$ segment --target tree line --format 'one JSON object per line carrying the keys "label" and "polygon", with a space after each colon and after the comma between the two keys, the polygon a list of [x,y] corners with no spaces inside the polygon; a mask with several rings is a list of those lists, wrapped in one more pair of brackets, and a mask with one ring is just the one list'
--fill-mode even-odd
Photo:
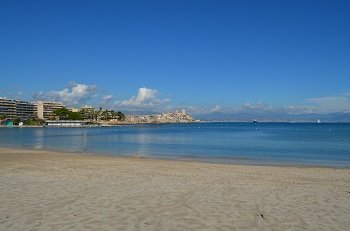
{"label": "tree line", "polygon": [[91,109],[87,110],[81,110],[78,112],[73,112],[69,110],[66,108],[61,108],[53,111],[54,115],[51,119],[70,120],[87,120],[96,121],[100,120],[107,121],[114,120],[119,121],[123,121],[125,120],[125,116],[122,112],[118,111],[117,112],[113,110],[104,110],[101,108],[98,110]]}
{"label": "tree line", "polygon": [[[87,110],[82,109],[78,112],[73,112],[68,109],[64,107],[63,108],[57,109],[53,111],[53,115],[51,115],[49,119],[54,120],[58,119],[61,120],[82,120],[101,121],[99,120],[106,121],[114,120],[117,121],[125,121],[125,116],[122,112],[118,111],[110,110],[104,110],[101,108],[98,110],[91,109]],[[45,121],[41,119],[35,118],[22,119],[18,117],[14,117],[16,118],[11,119],[14,125],[19,125],[23,121],[23,125],[36,126],[45,124]],[[0,115],[0,125],[10,119],[5,115]]]}

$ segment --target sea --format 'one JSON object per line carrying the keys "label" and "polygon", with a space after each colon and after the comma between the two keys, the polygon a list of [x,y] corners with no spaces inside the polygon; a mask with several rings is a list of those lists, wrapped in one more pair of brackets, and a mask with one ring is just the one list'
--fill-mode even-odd
{"label": "sea", "polygon": [[131,125],[108,127],[78,128],[0,128],[0,147],[11,147],[29,149],[51,150],[65,152],[71,152],[101,155],[124,156],[146,158],[170,159],[234,164],[316,166],[350,168],[350,123],[261,123],[220,122],[215,123],[164,124],[144,125]]}

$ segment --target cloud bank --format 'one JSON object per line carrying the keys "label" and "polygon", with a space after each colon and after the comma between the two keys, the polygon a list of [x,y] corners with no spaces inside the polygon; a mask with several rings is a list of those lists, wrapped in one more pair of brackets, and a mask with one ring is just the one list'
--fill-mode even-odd
{"label": "cloud bank", "polygon": [[330,96],[314,98],[307,99],[307,102],[311,104],[314,109],[321,113],[340,112],[345,110],[346,111],[350,111],[350,92],[334,96]]}
{"label": "cloud bank", "polygon": [[96,85],[91,85],[80,83],[72,83],[61,90],[35,93],[33,97],[34,100],[46,100],[62,102],[68,106],[79,106],[85,104],[90,104],[94,106],[120,110],[129,113],[138,113],[143,114],[168,112],[180,109],[186,109],[187,112],[206,119],[215,118],[235,119],[236,118],[242,119],[247,118],[282,119],[287,118],[291,119],[298,118],[308,118],[312,115],[312,119],[335,113],[346,113],[350,113],[350,92],[337,95],[305,99],[303,102],[293,105],[275,106],[262,102],[253,103],[249,102],[242,104],[241,106],[217,105],[198,106],[194,105],[176,105],[172,103],[169,98],[163,98],[157,89],[142,87],[138,89],[135,95],[125,99],[116,100],[112,94],[106,94],[102,95]]}
{"label": "cloud bank", "polygon": [[40,92],[33,95],[33,99],[36,100],[46,100],[62,102],[68,105],[79,105],[83,104],[96,97],[98,92],[98,89],[96,85],[89,85],[76,83],[72,83],[67,87],[59,91]]}

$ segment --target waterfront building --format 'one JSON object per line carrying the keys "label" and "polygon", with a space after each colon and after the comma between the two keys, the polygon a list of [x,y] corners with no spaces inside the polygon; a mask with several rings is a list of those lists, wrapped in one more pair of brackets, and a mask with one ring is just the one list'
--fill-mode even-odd
{"label": "waterfront building", "polygon": [[33,119],[37,117],[37,115],[36,110],[37,112],[36,104],[30,102],[18,100],[2,98],[0,98],[0,114],[8,119],[13,119],[17,117],[18,117],[22,120]]}
{"label": "waterfront building", "polygon": [[55,119],[56,117],[54,113],[53,112],[57,109],[63,108],[65,106],[60,102],[52,102],[42,101],[38,101],[37,104],[37,115],[39,119],[49,120],[50,119]]}
{"label": "waterfront building", "polygon": [[87,121],[73,120],[47,120],[46,122],[46,126],[53,127],[81,127],[87,125],[88,122]]}
{"label": "waterfront building", "polygon": [[3,116],[7,118],[8,119],[14,119],[16,116],[16,102],[13,100],[4,98],[0,98],[0,116]]}
{"label": "waterfront building", "polygon": [[79,109],[75,108],[66,108],[71,112],[79,112]]}
{"label": "waterfront building", "polygon": [[81,106],[80,109],[81,110],[93,111],[95,109],[93,107],[88,105],[83,105],[85,106]]}
{"label": "waterfront building", "polygon": [[20,118],[22,120],[33,119],[37,118],[37,105],[34,103],[24,101],[16,100],[16,116]]}

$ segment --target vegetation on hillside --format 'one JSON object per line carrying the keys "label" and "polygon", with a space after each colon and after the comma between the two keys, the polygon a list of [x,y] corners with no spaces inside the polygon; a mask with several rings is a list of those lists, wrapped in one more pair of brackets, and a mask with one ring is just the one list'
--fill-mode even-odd
{"label": "vegetation on hillside", "polygon": [[108,121],[112,120],[123,121],[125,120],[125,115],[121,112],[120,111],[116,112],[113,110],[102,110],[100,109],[97,114],[98,114],[98,118],[100,118],[100,120]]}
{"label": "vegetation on hillside", "polygon": [[66,108],[61,108],[53,111],[54,114],[61,120],[82,120],[84,118],[82,114],[78,112],[72,112],[70,111]]}
{"label": "vegetation on hillside", "polygon": [[101,120],[106,121],[114,120],[119,121],[125,121],[125,115],[121,112],[120,111],[116,112],[113,110],[104,110],[101,108],[98,110],[90,109],[88,110],[84,109],[79,112],[72,112],[70,111],[66,108],[59,108],[61,109],[56,109],[54,112],[55,116],[57,117],[61,120],[83,120],[83,119],[95,121]]}

